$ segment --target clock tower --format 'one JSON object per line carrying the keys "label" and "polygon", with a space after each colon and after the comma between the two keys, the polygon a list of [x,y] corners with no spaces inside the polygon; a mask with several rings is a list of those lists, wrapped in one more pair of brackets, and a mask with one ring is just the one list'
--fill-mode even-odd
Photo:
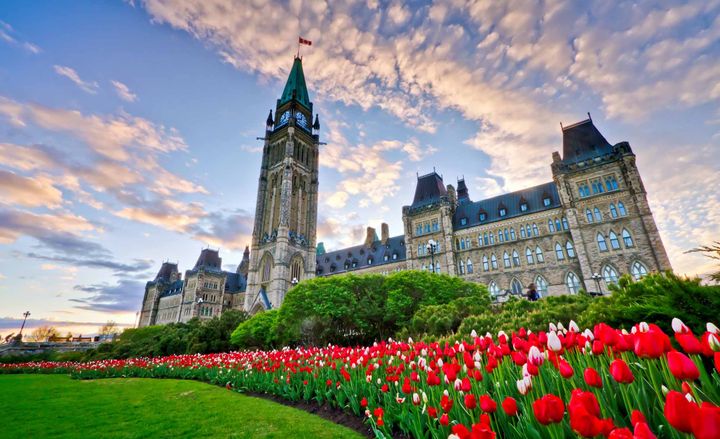
{"label": "clock tower", "polygon": [[309,98],[300,57],[296,57],[282,94],[276,105],[274,119],[272,109],[267,119],[257,197],[256,209],[244,309],[253,314],[262,310],[278,308],[283,301],[286,293],[296,282],[314,277],[316,261],[316,231],[318,198],[319,138],[319,120],[316,114],[313,124],[313,105]]}

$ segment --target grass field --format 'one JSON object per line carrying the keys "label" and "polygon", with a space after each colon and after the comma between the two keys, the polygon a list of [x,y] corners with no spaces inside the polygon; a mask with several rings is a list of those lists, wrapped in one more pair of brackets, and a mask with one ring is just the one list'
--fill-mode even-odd
{"label": "grass field", "polygon": [[261,399],[245,396],[225,389],[194,381],[147,379],[110,379],[86,381],[73,380],[66,376],[56,375],[0,375],[0,438],[161,438],[198,437],[241,438],[362,438],[358,433],[306,412]]}

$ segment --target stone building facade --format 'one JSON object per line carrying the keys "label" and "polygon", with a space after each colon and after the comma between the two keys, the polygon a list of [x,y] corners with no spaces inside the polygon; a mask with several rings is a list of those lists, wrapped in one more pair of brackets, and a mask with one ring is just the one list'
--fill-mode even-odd
{"label": "stone building facade", "polygon": [[344,273],[389,273],[402,270],[432,270],[487,284],[491,293],[499,300],[511,294],[521,295],[533,284],[541,295],[575,294],[581,289],[603,293],[625,273],[639,278],[652,271],[672,269],[653,218],[633,151],[627,141],[611,145],[589,119],[562,128],[562,154],[554,151],[550,165],[552,180],[537,186],[474,202],[463,178],[457,181],[457,189],[435,171],[418,177],[413,202],[402,208],[403,234],[391,237],[386,223],[382,225],[380,238],[370,226],[363,244],[326,253],[322,243],[316,243],[320,146],[318,117],[309,98],[300,57],[295,59],[281,97],[267,118],[257,196],[255,220],[251,244],[236,272],[223,271],[217,250],[204,249],[194,267],[181,278],[176,264],[164,263],[155,279],[147,283],[139,322],[140,326],[212,318],[227,309],[243,309],[251,313],[279,307],[289,289],[297,282],[317,276],[329,276]]}
{"label": "stone building facade", "polygon": [[[347,272],[386,272],[403,269],[428,270],[460,276],[469,280],[486,284],[493,295],[499,297],[524,294],[532,283],[542,295],[574,294],[581,289],[592,292],[608,293],[608,286],[627,272],[637,279],[652,271],[666,271],[671,267],[647,201],[647,195],[635,162],[636,158],[627,141],[611,145],[589,119],[562,128],[563,154],[553,153],[550,168],[553,180],[537,186],[474,202],[463,179],[458,180],[457,187],[445,184],[441,175],[434,172],[418,177],[413,202],[402,209],[404,234],[389,240],[366,241],[365,245],[318,255],[317,274],[321,276]],[[376,253],[375,247],[388,249],[390,240],[394,248],[403,248],[396,259],[369,259],[363,264],[352,264],[357,259],[362,262],[361,251]]]}

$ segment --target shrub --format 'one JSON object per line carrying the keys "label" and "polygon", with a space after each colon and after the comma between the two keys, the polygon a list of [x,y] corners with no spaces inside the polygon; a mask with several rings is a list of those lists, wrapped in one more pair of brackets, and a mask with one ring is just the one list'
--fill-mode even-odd
{"label": "shrub", "polygon": [[258,313],[238,325],[236,329],[232,332],[230,339],[231,345],[246,348],[258,348],[262,347],[269,348],[275,347],[276,341],[278,314],[278,310],[271,310]]}

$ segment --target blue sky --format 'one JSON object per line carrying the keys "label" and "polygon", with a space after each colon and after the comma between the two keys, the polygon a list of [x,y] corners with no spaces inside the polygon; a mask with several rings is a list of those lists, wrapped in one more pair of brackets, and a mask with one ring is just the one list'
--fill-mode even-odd
{"label": "blue sky", "polygon": [[250,237],[260,156],[257,137],[262,135],[267,111],[274,106],[292,62],[298,34],[314,42],[303,50],[305,75],[322,127],[319,239],[330,249],[361,242],[365,226],[387,221],[393,234],[401,234],[401,206],[411,201],[416,175],[436,168],[449,184],[464,175],[474,200],[550,180],[551,153],[561,146],[560,125],[585,119],[587,111],[611,143],[628,140],[633,147],[666,248],[677,271],[693,275],[709,272],[712,261],[683,251],[716,239],[720,224],[720,2],[476,1],[397,2],[377,1],[301,1],[151,0],[117,3],[60,1],[39,5],[21,1],[3,1],[0,14],[0,335],[13,329],[20,314],[29,309],[39,324],[47,320],[72,330],[90,332],[108,319],[131,325],[141,301],[143,285],[167,258],[179,262],[181,270],[191,267],[203,246],[219,247],[227,268],[233,269]]}

